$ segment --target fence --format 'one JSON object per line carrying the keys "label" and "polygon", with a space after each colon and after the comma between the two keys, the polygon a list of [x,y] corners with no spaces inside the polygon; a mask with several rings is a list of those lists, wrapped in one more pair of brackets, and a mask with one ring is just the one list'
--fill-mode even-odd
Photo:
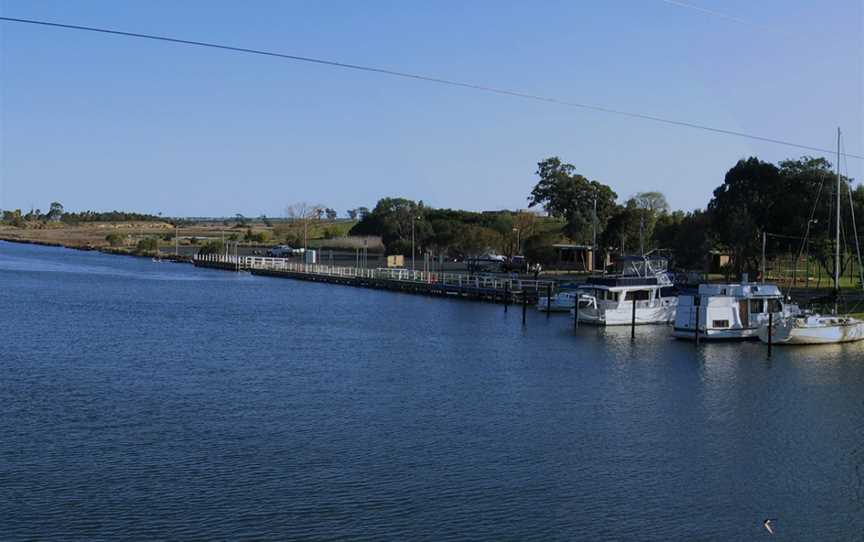
{"label": "fence", "polygon": [[412,270],[401,268],[364,268],[293,262],[283,258],[215,254],[195,256],[195,264],[240,270],[259,270],[335,278],[384,281],[433,286],[439,289],[447,289],[451,288],[461,290],[465,288],[515,292],[530,291],[542,294],[550,290],[554,293],[557,289],[554,281],[526,279],[517,277],[486,274],[470,274]]}

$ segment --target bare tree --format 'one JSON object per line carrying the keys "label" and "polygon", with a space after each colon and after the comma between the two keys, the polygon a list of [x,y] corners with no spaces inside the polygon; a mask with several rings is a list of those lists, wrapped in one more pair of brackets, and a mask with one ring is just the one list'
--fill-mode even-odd
{"label": "bare tree", "polygon": [[306,202],[300,202],[286,206],[285,212],[290,224],[302,230],[303,246],[305,251],[308,247],[308,233],[309,227],[314,221],[319,220],[324,212],[324,206],[320,204],[310,204]]}
{"label": "bare tree", "polygon": [[657,214],[661,214],[669,211],[670,207],[663,193],[656,191],[650,191],[646,192],[641,192],[637,193],[631,198],[635,203],[638,208],[646,210],[653,215]]}

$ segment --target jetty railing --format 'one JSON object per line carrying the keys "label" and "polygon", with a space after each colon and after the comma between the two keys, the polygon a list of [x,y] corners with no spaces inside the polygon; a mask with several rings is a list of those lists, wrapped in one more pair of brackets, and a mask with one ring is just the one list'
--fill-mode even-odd
{"label": "jetty railing", "polygon": [[485,274],[473,274],[433,271],[423,271],[400,268],[365,268],[301,263],[282,258],[251,256],[239,256],[220,254],[195,255],[194,261],[205,265],[212,264],[216,267],[240,270],[261,270],[348,279],[389,281],[431,286],[444,289],[453,287],[461,290],[466,288],[515,292],[531,291],[543,296],[548,291],[557,292],[556,283],[550,280],[523,279],[519,277]]}

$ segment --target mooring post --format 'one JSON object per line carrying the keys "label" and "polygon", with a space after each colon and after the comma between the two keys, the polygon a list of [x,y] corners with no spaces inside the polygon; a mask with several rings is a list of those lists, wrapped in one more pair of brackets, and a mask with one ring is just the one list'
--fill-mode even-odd
{"label": "mooring post", "polygon": [[773,312],[769,312],[768,327],[767,334],[768,332],[768,358],[770,358],[772,354],[773,338]]}
{"label": "mooring post", "polygon": [[700,299],[698,295],[694,296],[695,316],[695,345],[698,346],[699,344],[699,335],[700,313],[700,302],[699,304]]}
{"label": "mooring post", "polygon": [[634,298],[632,301],[631,325],[631,341],[636,339],[635,338],[636,312],[636,304],[635,291],[634,294]]}
{"label": "mooring post", "polygon": [[507,281],[504,285],[504,312],[507,313],[510,300],[509,297],[509,281]]}
{"label": "mooring post", "polygon": [[522,322],[523,326],[526,325],[527,309],[527,296],[526,292],[523,287],[521,292],[522,296]]}
{"label": "mooring post", "polygon": [[576,302],[574,306],[574,329],[578,329],[579,327],[579,305],[578,298],[577,296]]}
{"label": "mooring post", "polygon": [[547,293],[546,314],[547,320],[550,316],[551,312],[552,285],[551,284],[547,284],[546,293]]}

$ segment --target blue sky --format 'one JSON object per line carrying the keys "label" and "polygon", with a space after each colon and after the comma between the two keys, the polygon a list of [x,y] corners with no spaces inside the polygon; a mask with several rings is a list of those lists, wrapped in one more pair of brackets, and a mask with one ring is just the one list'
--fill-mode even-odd
{"label": "blue sky", "polygon": [[[538,160],[557,154],[587,177],[612,185],[621,200],[641,190],[661,190],[676,209],[703,208],[725,173],[739,158],[755,155],[772,162],[806,153],[797,149],[521,99],[379,75],[207,49],[0,22],[0,208],[43,208],[56,199],[71,209],[124,209],[175,215],[282,215],[287,204],[302,201],[325,204],[343,212],[390,195],[421,199],[432,206],[477,209],[524,208]],[[861,0],[687,1],[692,5],[727,14],[735,20],[659,0],[513,2],[283,1],[232,2],[0,0],[0,15],[171,36],[413,72],[737,130],[832,149],[837,125],[844,129],[846,151],[864,155],[864,14]],[[857,179],[864,177],[864,161],[848,159],[848,173]]]}

